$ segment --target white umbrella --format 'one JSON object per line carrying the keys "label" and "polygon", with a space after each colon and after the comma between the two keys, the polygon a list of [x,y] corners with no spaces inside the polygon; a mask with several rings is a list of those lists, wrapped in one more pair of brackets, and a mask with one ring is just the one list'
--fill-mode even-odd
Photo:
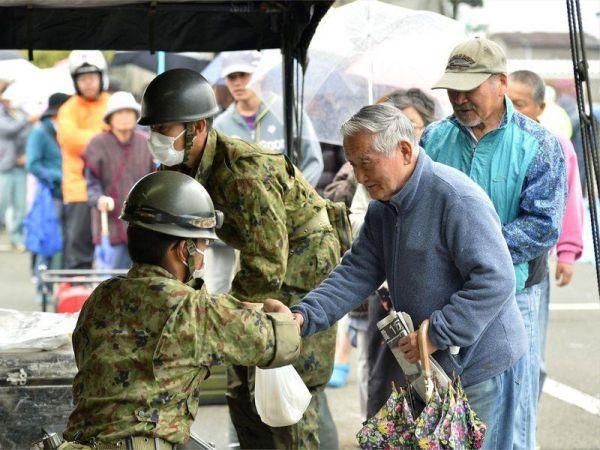
{"label": "white umbrella", "polygon": [[[27,61],[22,60],[34,68],[22,65],[23,70],[19,71],[12,84],[8,87],[3,96],[12,102],[12,106],[23,109],[27,114],[36,116],[39,115],[46,109],[49,96],[56,92],[62,92],[68,94],[74,94],[74,89],[73,82],[66,66],[61,66],[45,69],[40,69]],[[5,61],[0,61],[0,71],[1,69],[1,64]]]}
{"label": "white umbrella", "polygon": [[20,59],[8,59],[0,60],[0,78],[14,82],[21,78],[30,76],[40,70],[39,68],[27,60],[19,58]]}
{"label": "white umbrella", "polygon": [[[320,141],[341,145],[340,125],[363,106],[371,104],[380,97],[395,89],[419,88],[436,100],[438,118],[448,114],[451,110],[445,91],[431,90],[431,86],[442,76],[449,55],[453,47],[467,38],[460,23],[439,14],[403,8],[374,0],[358,0],[344,6],[330,9],[319,25],[311,42],[308,53],[309,62],[304,81],[304,107],[312,121]],[[261,64],[251,83],[263,92],[281,92],[281,58],[271,51]]]}
{"label": "white umbrella", "polygon": [[332,8],[322,20],[309,46],[309,58],[316,54],[328,55],[329,59],[326,65],[309,64],[306,75],[305,105],[311,116],[318,114],[321,120],[314,120],[317,133],[323,142],[341,143],[339,128],[342,122],[364,105],[371,104],[383,95],[394,89],[419,88],[436,99],[438,110],[436,115],[440,117],[450,112],[450,107],[445,91],[432,91],[431,87],[443,73],[449,55],[453,47],[467,38],[462,25],[456,21],[432,12],[407,9],[374,0],[359,0],[338,8]]}

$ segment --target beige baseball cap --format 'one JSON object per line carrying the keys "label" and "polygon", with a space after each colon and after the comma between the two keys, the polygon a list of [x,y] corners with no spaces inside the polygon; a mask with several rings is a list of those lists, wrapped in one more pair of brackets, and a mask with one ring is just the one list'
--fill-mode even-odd
{"label": "beige baseball cap", "polygon": [[478,37],[464,42],[455,47],[451,53],[445,71],[445,73],[432,89],[448,89],[460,91],[469,91],[479,86],[493,74],[506,73],[506,55],[502,48],[496,43],[488,39]]}

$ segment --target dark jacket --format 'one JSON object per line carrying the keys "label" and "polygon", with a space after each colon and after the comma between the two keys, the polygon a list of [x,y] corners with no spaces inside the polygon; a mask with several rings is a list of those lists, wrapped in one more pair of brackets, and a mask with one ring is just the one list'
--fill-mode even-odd
{"label": "dark jacket", "polygon": [[39,180],[48,184],[52,189],[52,194],[54,198],[61,198],[62,164],[62,160],[61,151],[56,139],[56,130],[50,118],[46,117],[32,130],[28,137],[26,149],[26,168],[28,172],[32,174]]}
{"label": "dark jacket", "polygon": [[127,244],[126,224],[119,219],[124,201],[129,191],[137,181],[145,175],[155,170],[156,167],[147,146],[147,136],[135,130],[128,143],[121,143],[112,132],[108,131],[96,135],[89,143],[84,154],[85,164],[85,173],[88,196],[88,202],[92,208],[92,224],[93,240],[96,245],[100,242],[100,214],[96,207],[98,200],[102,195],[112,197],[115,203],[115,209],[109,213],[109,229],[111,245]]}

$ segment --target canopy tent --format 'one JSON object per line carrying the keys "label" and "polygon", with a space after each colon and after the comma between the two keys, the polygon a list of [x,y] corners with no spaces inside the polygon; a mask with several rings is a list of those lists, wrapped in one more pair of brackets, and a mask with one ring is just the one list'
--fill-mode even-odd
{"label": "canopy tent", "polygon": [[324,0],[295,2],[269,1],[209,1],[173,0],[169,1],[125,0],[4,0],[0,6],[0,49],[50,49],[54,50],[87,49],[138,50],[161,50],[169,52],[202,51],[218,51],[273,48],[281,48],[287,43],[296,59],[302,63],[309,43],[319,21],[333,2]]}
{"label": "canopy tent", "polygon": [[[293,143],[294,127],[299,127],[294,118],[294,58],[302,67],[306,67],[306,54],[311,39],[319,22],[332,4],[333,0],[287,1],[209,1],[173,0],[169,1],[119,0],[4,0],[0,5],[0,49],[29,49],[31,53],[35,49],[62,50],[79,49],[164,51],[169,52],[212,52],[253,49],[280,48],[283,54],[286,142]],[[288,155],[294,155],[293,149],[287,144]]]}

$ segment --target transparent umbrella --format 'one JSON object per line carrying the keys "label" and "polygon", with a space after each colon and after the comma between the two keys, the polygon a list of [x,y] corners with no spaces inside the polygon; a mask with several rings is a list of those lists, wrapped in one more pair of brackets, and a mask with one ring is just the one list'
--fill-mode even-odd
{"label": "transparent umbrella", "polygon": [[[380,97],[394,89],[415,87],[423,90],[435,99],[438,107],[437,116],[441,117],[451,111],[444,91],[431,91],[431,87],[443,73],[449,53],[455,45],[467,38],[460,23],[439,14],[403,8],[374,0],[358,0],[344,6],[330,9],[319,25],[309,47],[309,62],[304,81],[304,107],[312,121],[320,141],[336,144],[342,143],[339,128],[342,123],[363,106],[371,104]],[[277,64],[271,63],[271,70],[267,68],[258,71],[262,79],[256,79],[254,83],[261,83],[263,90],[281,91],[280,59]]]}
{"label": "transparent umbrella", "polygon": [[[432,96],[437,102],[436,116],[441,117],[451,111],[445,91],[431,91],[431,87],[443,73],[449,53],[455,45],[467,38],[460,23],[439,14],[403,8],[374,0],[358,0],[349,4],[330,10],[322,20],[311,42],[308,54],[309,62],[303,82],[303,106],[312,122],[319,141],[334,144],[341,144],[340,125],[363,106],[371,104],[380,97],[395,89],[419,88]],[[281,58],[278,51],[266,51],[250,85],[266,98],[270,95],[281,96]],[[204,72],[217,83],[219,61],[218,57]]]}
{"label": "transparent umbrella", "polygon": [[[431,87],[443,72],[451,49],[466,38],[462,24],[439,14],[403,8],[373,0],[359,0],[342,7],[331,9],[319,25],[309,49],[309,58],[314,54],[328,55],[329,76],[316,63],[314,68],[309,64],[306,75],[304,101],[309,115],[319,111],[322,117],[314,123],[317,133],[324,142],[340,143],[339,128],[342,122],[364,105],[372,103],[392,89],[418,87],[438,100],[438,117],[450,112],[445,92],[431,91]],[[325,112],[330,106],[333,105],[333,110]]]}

